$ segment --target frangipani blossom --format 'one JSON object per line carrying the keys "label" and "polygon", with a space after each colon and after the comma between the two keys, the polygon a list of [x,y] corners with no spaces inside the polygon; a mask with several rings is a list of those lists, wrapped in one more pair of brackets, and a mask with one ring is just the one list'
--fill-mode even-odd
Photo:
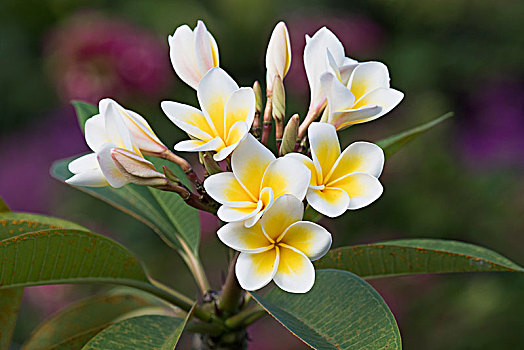
{"label": "frangipani blossom", "polygon": [[169,36],[168,40],[170,48],[170,56],[173,67],[179,78],[194,89],[197,89],[198,84],[201,79],[211,68],[219,66],[219,55],[217,43],[212,35],[208,32],[206,27],[203,22],[199,20],[193,32],[188,25],[183,25],[177,28],[172,36]]}
{"label": "frangipani blossom", "polygon": [[201,80],[197,88],[197,95],[202,111],[191,106],[175,102],[167,101],[162,102],[161,106],[164,112],[172,122],[189,135],[193,139],[179,142],[174,148],[178,151],[213,151],[218,152],[212,157],[217,161],[221,161],[231,154],[238,145],[246,136],[253,122],[256,102],[253,90],[249,87],[239,88],[235,81],[223,70],[217,67],[210,70]]}
{"label": "frangipani blossom", "polygon": [[[332,65],[332,71],[323,74],[321,78],[321,84],[328,101],[328,117],[327,122],[334,125],[338,131],[354,124],[367,122],[378,118],[387,113],[400,103],[403,98],[403,93],[397,90],[390,88],[390,81],[388,69],[383,63],[377,62],[364,62],[357,65],[352,71],[346,83],[345,77],[338,71],[336,65]],[[332,62],[330,53],[328,50],[328,60]]]}
{"label": "frangipani blossom", "polygon": [[277,198],[285,194],[291,194],[301,200],[305,197],[309,185],[311,173],[302,163],[293,159],[276,158],[270,150],[265,147],[249,133],[232,155],[231,163],[233,172],[224,172],[210,176],[204,181],[204,188],[210,196],[222,205],[218,210],[217,216],[223,221],[230,222],[245,221],[244,226],[249,227],[254,225]]}
{"label": "frangipani blossom", "polygon": [[[321,79],[322,75],[328,72],[335,72],[340,76],[343,81],[347,82],[352,71],[356,66],[358,62],[345,56],[344,47],[337,37],[328,28],[324,27],[315,33],[312,37],[306,36],[306,45],[304,51],[304,65],[310,88],[311,96],[309,110],[318,110],[326,103],[326,96],[321,85]],[[330,54],[329,61],[327,54],[328,50]]]}
{"label": "frangipani blossom", "polygon": [[382,171],[384,163],[384,154],[381,148],[374,144],[366,142],[356,142],[350,145],[341,153],[336,130],[333,125],[325,123],[312,123],[309,127],[308,133],[312,156],[313,160],[301,154],[295,153],[289,153],[284,158],[290,158],[299,160],[309,168],[312,174],[309,188],[306,197],[308,202],[315,210],[329,217],[335,217],[341,215],[348,209],[353,210],[367,206],[379,198],[384,189],[378,179]]}
{"label": "frangipani blossom", "polygon": [[68,168],[75,175],[65,181],[72,185],[79,186],[100,187],[109,185],[118,188],[134,181],[135,176],[139,182],[151,179],[165,179],[164,175],[156,171],[154,165],[145,159],[133,139],[124,121],[122,114],[122,109],[115,101],[105,99],[99,103],[99,114],[88,119],[85,124],[85,136],[87,144],[95,152],[80,157],[70,162]]}
{"label": "frangipani blossom", "polygon": [[273,31],[267,48],[266,57],[266,82],[268,91],[273,91],[273,81],[277,75],[283,80],[289,70],[291,63],[291,50],[289,34],[286,26],[284,22],[279,22],[275,27]]}
{"label": "frangipani blossom", "polygon": [[236,276],[241,287],[246,290],[251,291],[262,288],[272,280],[283,290],[293,293],[306,293],[311,289],[315,281],[315,271],[311,261],[321,258],[329,249],[332,242],[331,234],[324,228],[312,222],[302,221],[303,215],[303,205],[301,201],[292,195],[284,195],[279,197],[258,223],[251,228],[247,228],[240,223],[229,223],[220,228],[217,233],[220,240],[228,246],[240,252],[235,268]]}

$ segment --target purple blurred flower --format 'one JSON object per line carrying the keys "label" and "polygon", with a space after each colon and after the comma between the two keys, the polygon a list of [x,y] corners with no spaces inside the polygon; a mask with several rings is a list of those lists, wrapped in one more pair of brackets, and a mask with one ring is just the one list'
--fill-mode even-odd
{"label": "purple blurred flower", "polygon": [[172,78],[172,71],[169,59],[167,44],[139,28],[121,20],[93,12],[76,14],[53,30],[45,44],[45,53],[51,75],[63,100],[78,99],[96,103],[101,97],[114,96],[124,101],[134,96],[156,98],[166,89]]}
{"label": "purple blurred flower", "polygon": [[324,26],[328,28],[337,36],[344,46],[346,50],[346,56],[359,60],[360,57],[369,56],[374,56],[380,49],[382,45],[384,34],[382,28],[370,18],[362,16],[337,15],[323,16],[300,15],[291,18],[287,21],[290,34],[292,53],[292,62],[290,70],[286,78],[286,82],[289,83],[290,90],[298,94],[306,96],[309,92],[308,85],[303,62],[303,53],[305,45],[305,35],[308,34],[311,36],[319,29]]}
{"label": "purple blurred flower", "polygon": [[524,86],[523,82],[497,80],[485,82],[481,87],[470,95],[466,103],[466,112],[460,130],[459,142],[466,161],[473,166],[524,166]]}

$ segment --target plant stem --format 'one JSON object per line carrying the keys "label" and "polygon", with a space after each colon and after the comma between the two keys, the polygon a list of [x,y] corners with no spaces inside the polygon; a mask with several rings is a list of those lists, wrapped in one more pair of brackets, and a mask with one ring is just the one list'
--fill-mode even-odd
{"label": "plant stem", "polygon": [[223,286],[221,298],[218,306],[220,311],[225,313],[226,315],[234,313],[238,309],[242,295],[243,291],[239,284],[235,274],[235,265],[239,255],[238,251],[232,259],[231,259],[226,280]]}
{"label": "plant stem", "polygon": [[260,305],[256,304],[256,305],[237,314],[225,320],[225,324],[227,328],[232,329],[244,328],[253,323],[259,319],[267,315],[267,311],[263,309]]}
{"label": "plant stem", "polygon": [[211,289],[211,288],[203,267],[200,261],[193,253],[187,244],[182,240],[180,240],[180,243],[184,252],[181,255],[193,276],[197,284],[202,295]]}
{"label": "plant stem", "polygon": [[268,90],[266,104],[264,112],[262,130],[261,144],[267,145],[267,143],[269,139],[269,134],[271,133],[272,123],[272,95]]}

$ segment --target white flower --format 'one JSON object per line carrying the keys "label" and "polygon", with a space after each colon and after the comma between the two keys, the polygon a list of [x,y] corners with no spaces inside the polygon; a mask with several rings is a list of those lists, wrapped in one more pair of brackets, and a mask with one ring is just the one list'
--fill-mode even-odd
{"label": "white flower", "polygon": [[[157,172],[153,164],[146,160],[133,140],[131,134],[125,124],[121,108],[115,101],[105,99],[99,103],[99,114],[88,119],[85,124],[85,136],[87,144],[95,152],[80,157],[72,161],[67,168],[75,175],[65,181],[71,185],[80,186],[98,187],[110,185],[117,188],[125,185],[130,182],[140,182],[146,180],[160,180],[164,178],[163,174]],[[137,181],[132,181],[135,175]]]}
{"label": "white flower", "polygon": [[[309,110],[318,110],[323,106],[326,101],[326,96],[322,89],[320,80],[322,75],[327,72],[337,71],[342,80],[347,80],[352,70],[357,64],[355,60],[345,57],[344,48],[342,44],[334,34],[324,26],[314,34],[312,38],[306,35],[306,45],[304,51],[304,65],[309,83],[311,95]],[[327,55],[328,50],[331,56],[329,62]]]}
{"label": "white flower", "polygon": [[273,81],[277,75],[283,80],[289,69],[291,62],[291,49],[289,35],[287,28],[284,22],[279,22],[275,27],[273,31],[267,48],[266,57],[266,82],[268,92],[273,90]]}
{"label": "white flower", "polygon": [[228,222],[245,221],[245,227],[253,226],[276,199],[285,194],[291,194],[300,199],[304,199],[310,180],[310,170],[300,162],[293,159],[276,158],[270,150],[265,147],[250,134],[249,134],[233,153],[231,163],[233,172],[225,172],[209,176],[204,183],[204,188],[210,196],[222,205],[219,209],[217,215],[223,221]]}
{"label": "white flower", "polygon": [[167,101],[162,102],[161,107],[170,120],[189,135],[193,139],[179,142],[174,148],[178,151],[214,151],[218,152],[212,157],[217,161],[223,160],[232,153],[237,146],[246,136],[253,122],[255,111],[255,97],[252,88],[248,87],[239,88],[235,81],[223,70],[217,67],[210,70],[201,80],[197,88],[197,95],[202,111],[191,106],[175,102]]}
{"label": "white flower", "polygon": [[283,195],[277,199],[256,225],[250,228],[246,228],[240,223],[231,223],[224,226],[217,232],[219,239],[228,246],[241,252],[236,263],[235,270],[238,281],[243,289],[251,291],[262,288],[272,280],[283,290],[294,293],[306,293],[311,289],[315,281],[315,271],[311,261],[321,258],[330,248],[332,241],[331,235],[326,229],[312,222],[302,221],[303,213],[303,205],[301,201],[292,195]]}
{"label": "white flower", "polygon": [[336,130],[333,125],[325,123],[312,123],[309,128],[308,135],[311,148],[312,160],[302,154],[294,153],[287,154],[284,158],[292,158],[300,161],[308,167],[312,174],[309,188],[306,197],[307,201],[315,210],[329,217],[335,217],[341,215],[348,209],[352,210],[364,207],[378,199],[383,192],[383,188],[378,179],[382,171],[384,163],[384,154],[381,148],[374,144],[366,142],[356,142],[350,145],[341,153]]}
{"label": "white flower", "polygon": [[[383,63],[377,62],[365,62],[359,64],[353,69],[347,83],[342,76],[336,72],[336,66],[332,65],[333,69],[331,72],[325,73],[321,76],[321,84],[328,101],[328,117],[327,122],[334,125],[338,131],[354,124],[367,122],[378,118],[387,113],[400,103],[403,98],[403,93],[397,90],[390,88],[390,80],[387,67]],[[326,55],[330,56],[329,51]]]}
{"label": "white flower", "polygon": [[212,35],[208,32],[206,27],[202,21],[198,21],[194,31],[191,30],[189,26],[183,25],[177,28],[172,36],[169,36],[168,40],[170,48],[170,56],[173,67],[180,79],[193,88],[196,89],[200,80],[211,68],[219,66],[219,54],[216,42]]}

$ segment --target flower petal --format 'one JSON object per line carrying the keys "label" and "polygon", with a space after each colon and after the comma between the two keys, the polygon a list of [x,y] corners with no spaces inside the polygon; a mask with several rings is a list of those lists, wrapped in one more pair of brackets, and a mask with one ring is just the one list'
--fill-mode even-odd
{"label": "flower petal", "polygon": [[289,34],[286,26],[284,22],[279,22],[275,27],[272,33],[266,52],[266,70],[267,72],[266,77],[267,87],[271,92],[274,78],[278,75],[283,80],[288,71],[291,63],[291,50]]}
{"label": "flower petal", "polygon": [[234,222],[222,226],[217,232],[218,238],[226,245],[233,249],[238,251],[254,253],[268,250],[271,244],[264,235],[260,223],[250,228],[246,228],[241,222]]}
{"label": "flower petal", "polygon": [[221,138],[217,137],[207,142],[199,140],[185,140],[180,142],[175,145],[175,150],[180,151],[190,152],[203,151],[213,151],[223,147],[223,142]]}
{"label": "flower petal", "polygon": [[226,139],[230,138],[229,134],[233,125],[234,125],[239,121],[244,121],[249,129],[253,122],[254,118],[256,101],[255,100],[255,95],[253,89],[248,87],[243,87],[233,92],[227,101],[225,109],[225,125]]}
{"label": "flower petal", "polygon": [[390,111],[400,103],[404,96],[404,94],[397,90],[389,88],[379,88],[371,91],[358,100],[353,108],[361,108],[364,106],[373,105],[377,105],[382,108],[380,112],[376,114],[369,118],[359,121],[359,123],[366,122],[376,119],[384,115]]}
{"label": "flower petal", "polygon": [[390,81],[388,69],[382,62],[365,62],[359,64],[354,70],[348,82],[348,86],[356,98],[357,100],[365,94],[378,88],[389,88],[389,81]]}
{"label": "flower petal", "polygon": [[221,136],[224,140],[226,137],[224,128],[225,122],[225,107],[228,100],[232,93],[239,88],[235,81],[222,69],[218,67],[215,67],[208,71],[200,81],[197,88],[197,95],[199,103],[206,118],[209,124],[214,130],[216,135]]}
{"label": "flower petal", "polygon": [[321,175],[319,183],[324,183],[324,178],[331,170],[334,164],[340,155],[340,146],[335,127],[333,125],[326,123],[320,123],[314,122],[309,126],[308,135],[311,148],[311,152],[314,164],[317,169],[317,173]]}
{"label": "flower petal", "polygon": [[212,157],[216,161],[221,161],[228,157],[238,146],[246,137],[248,133],[249,129],[247,125],[244,121],[237,121],[232,127],[229,131],[229,134],[225,144],[228,145],[220,150]]}
{"label": "flower petal", "polygon": [[176,102],[168,101],[163,101],[161,104],[161,108],[170,120],[178,127],[193,137],[206,141],[212,140],[213,136],[217,136],[212,128],[208,123],[203,113],[199,110],[191,106]]}
{"label": "flower petal", "polygon": [[329,117],[328,122],[336,127],[337,130],[342,130],[352,125],[361,123],[377,119],[377,116],[382,112],[382,107],[377,105],[366,105],[357,109],[350,109],[338,112],[330,113]]}
{"label": "flower petal", "polygon": [[375,144],[367,142],[354,142],[345,149],[337,160],[327,181],[327,186],[332,186],[328,183],[334,181],[349,174],[359,172],[367,173],[377,178],[380,176],[383,168],[385,159],[383,150]]}
{"label": "flower petal", "polygon": [[64,181],[67,183],[74,186],[99,187],[109,186],[109,184],[106,179],[100,168],[96,169],[88,170],[84,172],[76,174],[70,178]]}
{"label": "flower petal", "polygon": [[135,152],[139,153],[139,151],[134,145],[132,141],[130,132],[124,122],[121,114],[118,109],[120,107],[113,101],[108,103],[103,115],[105,123],[105,128],[106,134],[111,143],[118,147],[130,150],[134,150]]}
{"label": "flower petal", "polygon": [[267,285],[273,278],[279,265],[279,254],[276,248],[260,253],[250,253],[242,252],[239,254],[235,268],[235,272],[239,283],[242,288],[249,291],[253,291],[261,288]]}
{"label": "flower petal", "polygon": [[287,228],[281,240],[281,242],[295,248],[305,254],[312,261],[319,259],[327,253],[332,243],[332,236],[326,229],[316,223],[304,221],[300,221],[294,223]]}
{"label": "flower petal", "polygon": [[[222,221],[227,222],[237,222],[244,221],[245,226],[245,221],[254,217],[259,214],[262,206],[260,203],[249,203],[249,205],[245,202],[240,204],[245,206],[231,207],[227,205],[223,205],[217,210],[217,215]],[[245,227],[250,227],[254,225],[256,221],[250,226]]]}
{"label": "flower petal", "polygon": [[196,61],[195,46],[195,40],[193,31],[186,25],[182,25],[176,29],[173,35],[168,38],[170,49],[170,57],[174,69],[179,78],[194,89],[196,89],[201,78],[202,77]]}
{"label": "flower petal", "polygon": [[111,156],[111,151],[117,146],[109,143],[105,144],[97,154],[97,158],[100,165],[100,168],[107,181],[112,187],[119,188],[129,183],[129,182],[120,171],[114,162]]}
{"label": "flower petal", "polygon": [[318,212],[329,217],[336,217],[342,215],[347,210],[350,200],[348,195],[343,189],[329,187],[321,190],[317,189],[309,189],[306,196],[308,203]]}
{"label": "flower petal", "polygon": [[95,152],[99,151],[100,149],[105,143],[110,142],[105,130],[105,122],[104,118],[102,114],[98,114],[86,120],[85,127],[85,138],[87,143],[91,150]]}
{"label": "flower petal", "polygon": [[292,195],[287,194],[281,196],[276,199],[269,209],[267,209],[260,222],[264,232],[269,238],[275,241],[279,238],[290,225],[302,219],[304,211],[302,201]]}
{"label": "flower petal", "polygon": [[330,114],[350,108],[354,105],[355,98],[351,91],[344,85],[331,73],[326,73],[322,75],[321,80],[322,87],[327,97],[328,102],[328,106]]}
{"label": "flower petal", "polygon": [[216,44],[212,38],[205,25],[201,20],[199,20],[196,27],[194,31],[194,36],[195,54],[198,68],[202,76],[210,69],[217,66],[219,62],[215,62],[214,46],[216,46]]}
{"label": "flower petal", "polygon": [[315,271],[312,263],[303,253],[291,247],[279,247],[280,259],[279,258],[278,268],[273,278],[276,285],[285,291],[292,293],[306,293],[313,287],[315,280]]}
{"label": "flower petal", "polygon": [[232,169],[235,176],[239,181],[251,194],[254,198],[258,198],[261,188],[262,179],[265,171],[268,166],[275,158],[272,152],[254,138],[251,134],[247,134],[246,138],[239,144],[232,156]]}
{"label": "flower petal", "polygon": [[303,164],[310,170],[311,174],[310,181],[310,185],[314,186],[318,186],[319,184],[319,180],[321,181],[322,179],[318,177],[316,168],[313,161],[308,157],[300,153],[293,152],[285,155],[284,158],[291,158],[299,161]]}
{"label": "flower petal", "polygon": [[97,158],[96,153],[90,153],[79,157],[75,159],[68,164],[68,168],[71,173],[76,174],[82,173],[91,170],[100,169]]}
{"label": "flower petal", "polygon": [[223,172],[209,176],[204,182],[203,186],[206,191],[213,199],[222,204],[238,206],[233,204],[236,202],[247,202],[251,203],[255,206],[259,199],[251,196],[242,186],[238,181],[232,172]]}
{"label": "flower petal", "polygon": [[370,204],[379,198],[383,192],[383,188],[379,180],[370,174],[362,173],[354,173],[339,179],[331,184],[329,185],[341,189],[347,193],[350,199],[347,208],[353,210],[362,208]]}
{"label": "flower petal", "polygon": [[270,163],[263,176],[262,183],[262,188],[268,187],[272,189],[275,199],[285,194],[290,194],[296,196],[299,200],[303,200],[305,196],[310,183],[311,172],[309,170],[304,164],[294,159],[281,157]]}

